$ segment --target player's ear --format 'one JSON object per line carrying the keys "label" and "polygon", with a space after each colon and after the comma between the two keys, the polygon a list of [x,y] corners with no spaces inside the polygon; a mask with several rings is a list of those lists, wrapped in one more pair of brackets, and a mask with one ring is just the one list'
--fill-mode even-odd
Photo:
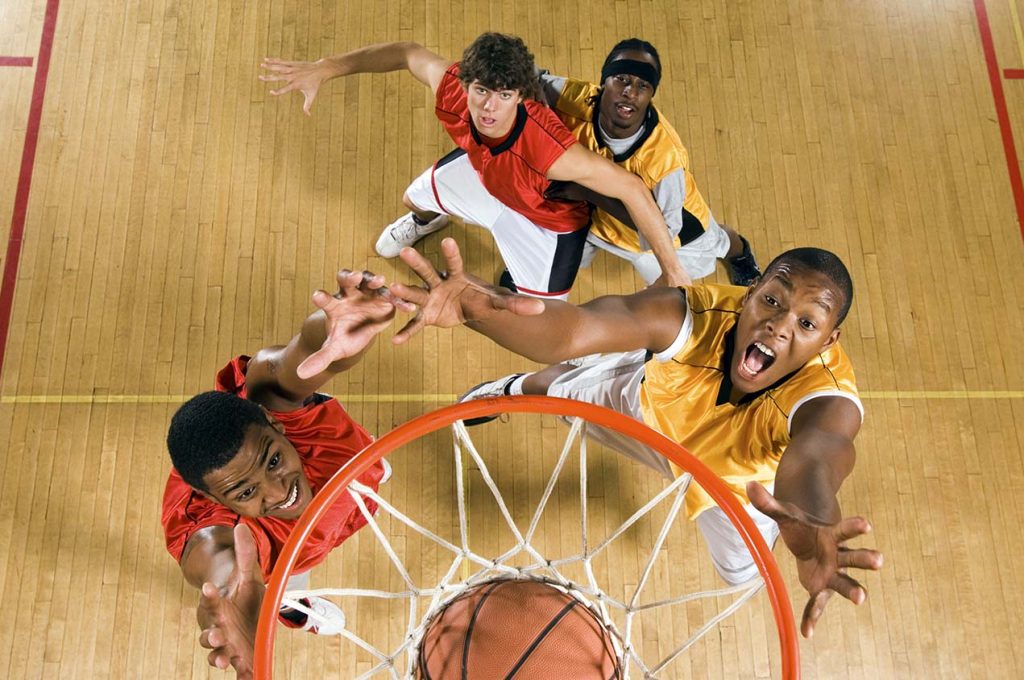
{"label": "player's ear", "polygon": [[841,329],[838,325],[832,331],[828,338],[824,343],[820,351],[823,352],[827,350],[837,343],[841,334]]}
{"label": "player's ear", "polygon": [[757,277],[751,282],[745,291],[743,296],[741,300],[741,306],[746,304],[749,299],[752,295],[755,289],[759,286],[761,281],[761,277]]}
{"label": "player's ear", "polygon": [[268,424],[276,431],[283,436],[285,430],[283,424],[272,415],[263,405],[259,405],[259,407],[263,412]]}

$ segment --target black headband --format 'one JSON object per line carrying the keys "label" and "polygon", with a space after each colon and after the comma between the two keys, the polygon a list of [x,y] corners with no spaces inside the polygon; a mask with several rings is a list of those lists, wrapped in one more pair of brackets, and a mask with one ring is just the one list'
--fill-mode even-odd
{"label": "black headband", "polygon": [[654,66],[647,62],[629,59],[618,59],[605,64],[602,70],[601,77],[602,84],[609,76],[624,74],[632,75],[642,79],[647,82],[655,89],[658,87],[661,75],[659,70]]}

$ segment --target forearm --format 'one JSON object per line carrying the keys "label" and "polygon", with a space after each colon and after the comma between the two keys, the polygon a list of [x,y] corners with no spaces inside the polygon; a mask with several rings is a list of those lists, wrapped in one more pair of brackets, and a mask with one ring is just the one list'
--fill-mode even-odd
{"label": "forearm", "polygon": [[466,326],[492,340],[504,348],[538,363],[553,364],[588,353],[576,354],[576,339],[579,335],[575,330],[581,324],[580,309],[560,301],[545,301],[545,313],[527,317],[501,311],[484,321],[467,321]]}
{"label": "forearm", "polygon": [[842,518],[839,502],[836,495],[841,482],[837,483],[832,472],[825,463],[811,461],[791,470],[789,474],[778,474],[775,483],[774,495],[780,502],[791,503],[809,515],[829,524],[837,522]]}
{"label": "forearm", "polygon": [[818,437],[818,451],[828,451],[828,455],[790,455],[790,450],[784,455],[777,472],[774,494],[779,501],[791,503],[810,515],[827,523],[833,523],[842,519],[837,494],[843,482],[853,468],[854,452],[852,443],[840,436],[821,433]]}
{"label": "forearm", "polygon": [[689,282],[690,278],[678,260],[670,231],[660,210],[649,193],[636,193],[624,199],[625,206],[638,232],[644,237],[658,261],[663,273],[669,281]]}
{"label": "forearm", "polygon": [[630,296],[605,295],[580,306],[560,301],[545,301],[545,312],[535,316],[521,316],[502,311],[482,321],[467,322],[469,327],[485,335],[507,349],[539,363],[551,364],[594,353],[620,352],[641,349],[660,351],[669,345],[678,332],[685,314],[685,299],[675,289],[660,288],[646,290]]}
{"label": "forearm", "polygon": [[198,531],[191,537],[182,555],[179,565],[187,582],[199,590],[205,582],[209,582],[219,589],[227,583],[236,565],[232,529],[225,527],[212,527]]}
{"label": "forearm", "polygon": [[605,212],[632,229],[637,229],[626,207],[621,200],[609,197],[576,183],[569,182],[558,188],[557,197],[572,200],[578,200],[585,201]]}
{"label": "forearm", "polygon": [[409,68],[409,58],[412,53],[423,48],[417,42],[393,42],[370,45],[339,55],[325,58],[321,61],[331,70],[332,78],[361,73],[378,73],[396,71]]}

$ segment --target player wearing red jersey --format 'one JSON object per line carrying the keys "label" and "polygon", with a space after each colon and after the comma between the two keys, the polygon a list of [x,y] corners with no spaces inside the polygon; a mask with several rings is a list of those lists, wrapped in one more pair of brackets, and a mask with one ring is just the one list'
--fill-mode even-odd
{"label": "player wearing red jersey", "polygon": [[[316,291],[313,302],[319,307],[287,345],[263,348],[252,357],[238,357],[217,374],[217,391],[203,393],[186,402],[172,418],[167,440],[173,466],[166,487],[161,515],[168,550],[179,563],[186,581],[202,591],[197,612],[201,645],[211,650],[208,663],[222,669],[233,665],[240,678],[251,677],[253,645],[264,582],[296,520],[332,474],[373,439],[352,419],[335,399],[316,392],[327,380],[357,363],[377,334],[393,320],[395,307],[412,308],[387,294],[381,277],[344,270],[338,274],[339,294]],[[327,554],[366,522],[352,501],[343,501],[332,508],[330,520],[309,541],[299,556],[297,588],[303,588],[309,569],[325,559]],[[303,603],[315,616],[293,609],[281,611],[283,620],[313,632],[331,632],[344,625],[342,612],[328,601],[312,598]],[[375,465],[358,479],[376,490],[384,475],[384,465]]]}

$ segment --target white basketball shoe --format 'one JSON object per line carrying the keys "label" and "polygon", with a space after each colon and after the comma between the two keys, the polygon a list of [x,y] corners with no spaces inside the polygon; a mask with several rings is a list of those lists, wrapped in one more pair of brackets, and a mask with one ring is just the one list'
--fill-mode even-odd
{"label": "white basketball shoe", "polygon": [[424,237],[445,227],[448,223],[448,216],[443,214],[439,215],[425,225],[417,223],[411,211],[385,228],[382,232],[375,245],[376,252],[381,256],[387,258],[397,257],[402,249],[407,246],[411,246]]}

